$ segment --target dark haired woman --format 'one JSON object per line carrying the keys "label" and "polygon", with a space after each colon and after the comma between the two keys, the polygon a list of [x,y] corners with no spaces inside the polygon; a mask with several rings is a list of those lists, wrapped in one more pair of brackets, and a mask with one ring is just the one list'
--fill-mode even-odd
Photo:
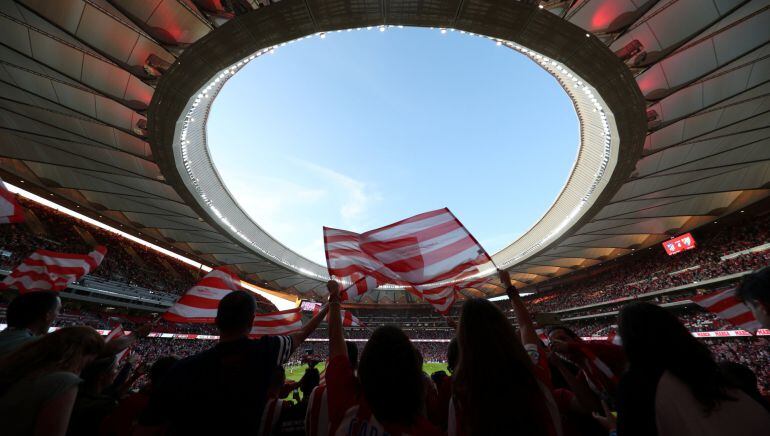
{"label": "dark haired woman", "polygon": [[463,306],[458,331],[459,359],[454,375],[452,404],[450,408],[449,435],[556,435],[561,434],[560,416],[547,385],[548,380],[540,380],[536,374],[532,360],[523,347],[515,330],[507,318],[495,305],[484,299],[467,300]]}
{"label": "dark haired woman", "polygon": [[770,434],[770,413],[745,393],[729,384],[706,346],[693,337],[675,315],[656,305],[647,303],[638,303],[624,307],[619,314],[619,331],[629,363],[629,369],[621,380],[618,391],[618,435],[705,436],[765,436]]}
{"label": "dark haired woman", "polygon": [[327,283],[329,290],[329,334],[330,360],[326,373],[330,430],[329,434],[346,435],[373,434],[408,435],[438,435],[442,433],[423,416],[424,402],[424,388],[421,358],[404,332],[394,326],[380,327],[373,333],[363,349],[358,366],[357,378],[347,355],[347,349],[344,339],[340,314],[339,288],[336,282],[331,281]]}

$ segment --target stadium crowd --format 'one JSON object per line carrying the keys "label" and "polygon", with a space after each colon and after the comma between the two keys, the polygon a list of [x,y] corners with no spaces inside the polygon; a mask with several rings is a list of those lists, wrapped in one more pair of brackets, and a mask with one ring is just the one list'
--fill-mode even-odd
{"label": "stadium crowd", "polygon": [[[62,301],[54,292],[32,292],[15,297],[4,311],[9,327],[0,333],[0,433],[10,435],[37,434],[117,435],[178,434],[344,434],[485,435],[508,434],[545,435],[722,435],[766,435],[770,429],[770,404],[768,400],[770,358],[767,338],[697,340],[681,320],[692,323],[705,321],[699,312],[685,311],[679,315],[654,304],[637,302],[622,307],[616,322],[623,346],[605,341],[584,341],[567,325],[543,325],[545,341],[539,334],[529,311],[512,286],[507,291],[518,329],[498,306],[484,299],[469,299],[462,304],[457,330],[451,343],[414,341],[396,325],[348,331],[366,337],[366,342],[346,341],[340,314],[339,290],[335,282],[329,282],[329,303],[298,331],[287,336],[247,338],[258,306],[251,292],[233,291],[220,300],[215,321],[220,341],[148,338],[151,325],[135,317],[136,331],[107,342],[90,327],[70,326],[46,333],[59,316]],[[749,305],[770,308],[770,270],[764,270],[743,283],[740,295]],[[286,365],[308,364],[299,383],[286,381]],[[449,372],[423,373],[423,362],[446,361]],[[329,314],[324,341],[306,341]],[[71,323],[101,318],[80,311],[70,319]],[[323,375],[312,363],[327,360]],[[506,272],[500,272],[502,282],[511,281]]]}
{"label": "stadium crowd", "polygon": [[57,211],[19,197],[19,201],[25,209],[28,217],[27,222],[0,226],[0,268],[11,269],[18,264],[36,249],[43,249],[73,253],[88,253],[96,245],[106,246],[109,254],[92,274],[96,276],[149,290],[165,292],[173,294],[182,294],[199,279],[199,272],[174,259],[162,256],[142,245],[120,237],[97,227],[74,219]]}
{"label": "stadium crowd", "polygon": [[768,250],[746,253],[726,259],[722,257],[770,243],[770,214],[752,220],[693,233],[699,245],[697,249],[682,252],[670,257],[663,250],[649,249],[614,261],[609,265],[603,264],[580,272],[589,276],[576,282],[571,281],[525,298],[530,309],[537,312],[549,312],[624,298],[675,287],[735,273],[755,270],[770,264],[770,254]]}

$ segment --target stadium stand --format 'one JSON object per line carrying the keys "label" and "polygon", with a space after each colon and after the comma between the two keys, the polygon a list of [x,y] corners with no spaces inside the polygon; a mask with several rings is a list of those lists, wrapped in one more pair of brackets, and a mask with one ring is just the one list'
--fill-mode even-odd
{"label": "stadium stand", "polygon": [[[259,294],[209,287],[190,297],[200,311],[216,312],[215,323],[171,323],[159,317],[204,275],[183,262],[20,196],[1,191],[0,273],[6,275],[37,248],[83,254],[99,243],[109,250],[100,265],[59,293],[0,291],[0,435],[310,434],[628,436],[765,436],[770,434],[770,325],[742,330],[696,303],[705,296],[754,286],[751,295],[738,293],[723,300],[743,318],[739,325],[760,325],[770,310],[770,141],[766,134],[770,121],[770,5],[767,0],[673,1],[608,0],[447,2],[234,0],[72,1],[17,0],[0,2],[0,176],[11,185],[73,209],[216,267],[228,264],[265,287],[326,305],[315,314],[305,310],[300,328],[250,339],[256,314],[272,314],[278,307]],[[276,51],[259,41],[279,41],[357,27],[381,32],[404,21],[449,32],[489,37],[504,50],[525,55],[551,72],[573,101],[581,126],[578,157],[597,159],[597,167],[573,172],[567,181],[581,183],[579,192],[566,189],[536,226],[497,257],[508,257],[499,278],[503,288],[490,283],[462,291],[445,317],[410,293],[383,286],[342,302],[337,282],[324,283],[325,268],[306,261],[244,217],[231,196],[213,191],[218,178],[205,180],[206,149],[203,119],[221,86],[255,55]],[[659,243],[690,231],[698,246],[669,257]],[[342,308],[367,326],[343,329]],[[255,235],[250,247],[219,222]],[[560,205],[561,198],[579,200],[578,207]],[[276,320],[260,317],[268,330]],[[345,269],[346,253],[335,254]]]}

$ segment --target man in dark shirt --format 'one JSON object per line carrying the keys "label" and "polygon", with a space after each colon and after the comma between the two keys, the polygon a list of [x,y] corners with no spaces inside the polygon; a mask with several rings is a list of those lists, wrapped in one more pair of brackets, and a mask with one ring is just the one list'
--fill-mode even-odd
{"label": "man in dark shirt", "polygon": [[234,291],[224,297],[219,304],[216,321],[220,334],[219,344],[210,349],[182,360],[174,366],[150,399],[148,407],[140,420],[141,428],[138,434],[154,434],[166,427],[168,434],[256,434],[267,398],[267,391],[275,369],[286,362],[294,350],[314,331],[326,314],[325,307],[297,332],[287,336],[265,336],[257,340],[248,339],[256,311],[256,303],[253,296],[245,291]]}

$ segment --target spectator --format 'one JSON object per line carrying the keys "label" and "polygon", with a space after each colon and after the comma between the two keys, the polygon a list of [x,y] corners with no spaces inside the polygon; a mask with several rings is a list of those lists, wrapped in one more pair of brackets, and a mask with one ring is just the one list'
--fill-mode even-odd
{"label": "spectator", "polygon": [[675,316],[664,309],[650,303],[638,303],[624,307],[619,316],[619,330],[630,365],[627,373],[623,376],[618,392],[618,435],[669,436],[708,435],[761,436],[770,433],[770,414],[759,404],[742,391],[731,387],[706,347],[691,335]]}
{"label": "spectator", "polygon": [[[306,435],[311,436],[325,436],[329,434],[329,429],[330,425],[329,421],[328,398],[325,380],[319,380],[319,385],[313,389],[308,399],[308,403],[305,420],[305,427]],[[354,375],[358,367],[358,348],[354,342],[350,341],[344,341],[349,362]]]}
{"label": "spectator", "polygon": [[[137,392],[129,395],[120,401],[117,408],[104,420],[100,430],[101,434],[105,436],[128,436],[132,435],[135,422],[137,421],[141,412],[147,405],[154,388],[159,385],[173,366],[180,360],[175,357],[169,356],[160,358],[154,362],[149,371],[149,384]],[[137,372],[142,373],[144,368],[140,366]]]}
{"label": "spectator", "polygon": [[81,380],[79,376],[83,368],[96,358],[104,349],[104,341],[96,331],[89,327],[68,327],[46,335],[37,340],[30,342],[4,357],[0,361],[0,434],[8,436],[36,434],[45,435],[65,435]]}
{"label": "spectator", "polygon": [[407,336],[395,326],[381,327],[374,331],[361,354],[357,377],[347,356],[340,315],[339,288],[337,282],[331,281],[327,283],[329,292],[329,323],[330,361],[326,371],[330,425],[331,433],[358,434],[362,432],[397,435],[406,434],[432,435],[441,433],[421,414],[424,404],[424,396],[420,358]]}
{"label": "spectator", "polygon": [[82,381],[73,410],[67,435],[78,436],[98,435],[102,421],[117,407],[118,402],[116,397],[105,392],[112,384],[116,377],[115,356],[111,355],[96,360],[85,367],[81,374]]}
{"label": "spectator", "polygon": [[[266,336],[254,341],[248,338],[256,311],[256,302],[251,293],[244,291],[235,291],[226,295],[219,303],[216,320],[220,335],[219,343],[215,347],[182,360],[173,367],[162,384],[154,391],[147,410],[140,420],[145,432],[160,431],[164,425],[177,434],[248,434],[257,432],[259,420],[266,402],[268,386],[276,368],[286,362],[291,354],[317,326],[326,314],[326,310],[322,310],[297,332],[289,336]],[[204,402],[208,405],[205,414],[196,414],[195,410]]]}
{"label": "spectator", "polygon": [[585,394],[581,396],[583,406],[588,410],[597,411],[601,409],[601,400],[613,405],[618,381],[626,366],[626,358],[621,347],[606,341],[584,341],[576,334],[565,326],[558,325],[546,328],[551,350],[561,359],[580,369],[574,381],[582,384],[571,386],[574,393],[592,392],[596,397],[590,400]]}
{"label": "spectator", "polygon": [[49,328],[58,315],[61,309],[61,301],[57,293],[50,291],[38,291],[19,295],[9,304],[6,315],[7,317],[8,327],[0,333],[0,357],[4,356],[25,344],[34,340],[39,336],[47,333]]}
{"label": "spectator", "polygon": [[[462,309],[458,332],[459,358],[454,374],[453,394],[448,427],[449,435],[489,435],[517,433],[531,435],[552,435],[561,434],[561,420],[545,381],[536,377],[532,362],[520,341],[518,335],[509,321],[495,305],[484,299],[473,299],[465,302]],[[489,374],[494,374],[495,378],[491,379]]]}
{"label": "spectator", "polygon": [[741,285],[737,288],[737,297],[745,303],[749,307],[756,318],[764,328],[770,328],[770,267],[766,267],[759,271],[746,277]]}

